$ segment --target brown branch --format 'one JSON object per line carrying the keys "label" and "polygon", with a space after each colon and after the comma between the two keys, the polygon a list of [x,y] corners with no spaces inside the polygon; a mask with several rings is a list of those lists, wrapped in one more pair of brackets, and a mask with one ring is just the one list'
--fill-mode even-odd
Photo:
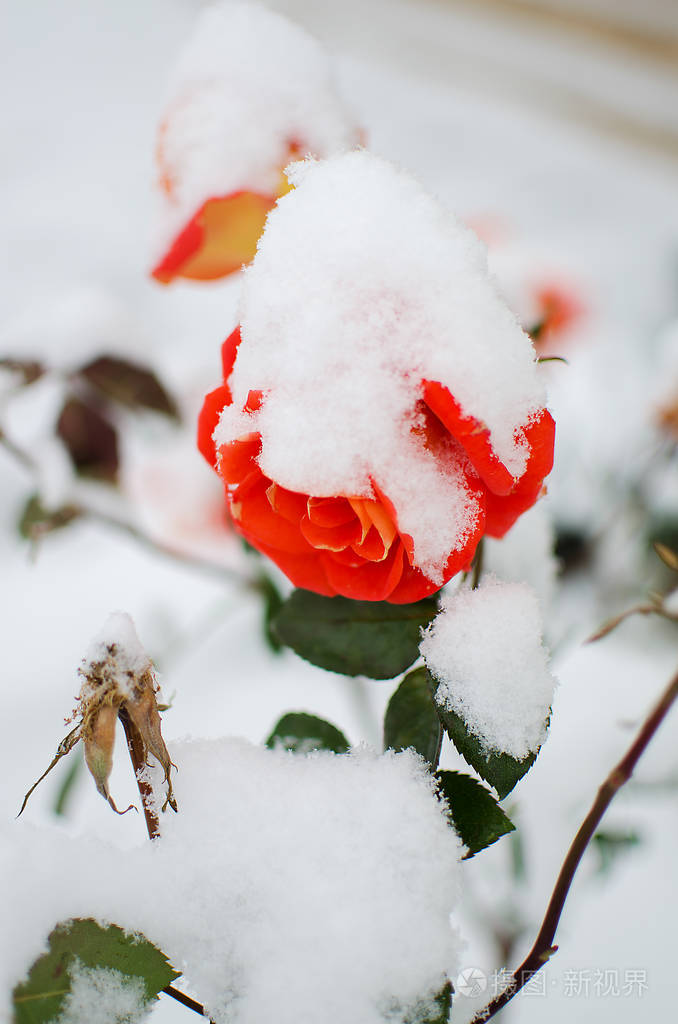
{"label": "brown branch", "polygon": [[221,579],[226,579],[238,582],[252,589],[259,590],[260,586],[257,580],[236,570],[184,552],[172,546],[151,537],[132,523],[103,512],[75,504],[74,508],[81,517],[103,524],[128,535],[138,543],[152,551],[185,566]]}
{"label": "brown branch", "polygon": [[483,1024],[503,1008],[558,949],[553,944],[558,924],[574,877],[586,849],[597,829],[604,814],[620,788],[629,780],[639,760],[678,696],[678,672],[673,678],[643,724],[636,738],[622,759],[610,773],[599,789],[592,806],[569,848],[554,888],[539,932],[532,948],[523,962],[514,973],[508,987],[473,1018],[472,1024]]}
{"label": "brown branch", "polygon": [[193,1011],[203,1016],[207,1016],[204,1009],[203,1005],[188,996],[172,985],[167,985],[162,991]]}
{"label": "brown branch", "polygon": [[146,747],[141,735],[123,705],[118,714],[119,720],[122,722],[142,804],[149,838],[153,840],[160,836],[159,820],[155,808],[155,801],[152,786],[143,776],[143,772],[146,766]]}
{"label": "brown branch", "polygon": [[472,565],[472,573],[471,588],[476,590],[479,586],[483,569],[484,543],[484,538],[481,538],[476,549]]}
{"label": "brown branch", "polygon": [[[185,566],[218,578],[239,582],[250,589],[260,591],[260,585],[258,580],[236,570],[184,552],[164,542],[154,539],[134,524],[102,511],[75,502],[68,507],[73,513],[73,518],[78,517],[103,524],[127,535],[143,546],[154,552]],[[38,476],[39,469],[31,455],[12,441],[4,431],[0,428],[0,443],[31,475]]]}
{"label": "brown branch", "polygon": [[607,622],[594,634],[587,639],[586,643],[592,643],[604,638],[617,628],[625,620],[635,615],[657,615],[669,621],[678,622],[678,613],[668,610],[663,606],[663,598],[659,597],[647,604],[641,604],[628,609]]}

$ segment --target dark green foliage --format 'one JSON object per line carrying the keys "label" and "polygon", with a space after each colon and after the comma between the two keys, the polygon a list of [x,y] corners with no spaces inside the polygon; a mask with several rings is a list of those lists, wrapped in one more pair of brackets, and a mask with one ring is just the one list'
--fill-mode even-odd
{"label": "dark green foliage", "polygon": [[471,856],[495,842],[502,836],[514,831],[515,827],[489,791],[480,783],[471,777],[455,771],[437,771],[436,776],[440,794],[444,797],[448,805],[450,822],[454,827]]}
{"label": "dark green foliage", "polygon": [[[437,712],[445,730],[459,752],[471,767],[473,767],[484,780],[493,786],[501,800],[507,795],[530,768],[536,759],[538,752],[530,753],[524,760],[519,760],[506,753],[488,752],[478,738],[470,732],[463,719],[453,711],[436,704]],[[434,679],[428,674],[429,684],[432,694],[436,691],[437,685]]]}
{"label": "dark green foliage", "polygon": [[293,712],[285,715],[280,719],[266,741],[266,745],[273,749],[281,747],[287,750],[304,754],[314,750],[329,750],[341,755],[349,750],[349,744],[342,732],[330,723],[313,715],[301,712]]}
{"label": "dark green foliage", "polygon": [[147,1002],[155,999],[160,991],[177,978],[178,974],[169,964],[165,956],[151,943],[139,936],[130,936],[114,924],[104,928],[92,919],[65,922],[57,926],[48,938],[50,950],[33,964],[27,980],[13,989],[14,1024],[44,1024],[59,1015],[71,984],[70,969],[76,960],[86,968],[112,968],[131,979],[142,978]]}
{"label": "dark green foliage", "polygon": [[426,759],[433,768],[437,766],[440,754],[443,731],[432,697],[426,669],[420,668],[411,672],[406,676],[392,696],[386,711],[384,722],[384,748],[398,750],[413,748]]}
{"label": "dark green foliage", "polygon": [[272,621],[271,626],[279,641],[313,664],[325,669],[350,676],[363,675],[376,679],[391,679],[407,669],[419,655],[420,630],[430,622],[437,610],[435,599],[428,599],[412,604],[398,605],[385,602],[355,601],[342,597],[327,598],[304,590],[294,590]]}

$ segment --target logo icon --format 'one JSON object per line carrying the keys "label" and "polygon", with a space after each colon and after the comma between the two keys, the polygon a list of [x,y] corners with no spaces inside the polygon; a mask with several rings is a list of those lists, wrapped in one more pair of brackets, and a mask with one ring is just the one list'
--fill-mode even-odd
{"label": "logo icon", "polygon": [[487,976],[480,968],[474,967],[470,967],[462,970],[459,974],[456,980],[455,990],[459,994],[468,997],[476,997],[484,993],[487,987]]}

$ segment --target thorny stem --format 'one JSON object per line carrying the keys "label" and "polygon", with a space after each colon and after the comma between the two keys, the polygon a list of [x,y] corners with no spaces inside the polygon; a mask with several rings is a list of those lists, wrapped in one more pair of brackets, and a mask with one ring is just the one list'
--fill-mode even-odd
{"label": "thorny stem", "polygon": [[151,784],[143,778],[143,771],[146,766],[146,748],[141,735],[129,716],[127,709],[121,706],[118,716],[124,728],[128,749],[132,763],[140,795],[148,833],[150,839],[154,840],[160,836],[159,820],[156,812],[153,791]]}
{"label": "thorny stem", "polygon": [[651,712],[647,717],[630,748],[600,787],[590,810],[579,829],[567,853],[556,882],[539,932],[532,948],[523,962],[515,971],[506,989],[495,998],[473,1018],[471,1024],[483,1024],[498,1013],[543,966],[556,951],[558,947],[553,945],[555,934],[573,879],[586,849],[598,827],[602,817],[619,790],[630,778],[640,758],[678,696],[678,673],[676,673]]}

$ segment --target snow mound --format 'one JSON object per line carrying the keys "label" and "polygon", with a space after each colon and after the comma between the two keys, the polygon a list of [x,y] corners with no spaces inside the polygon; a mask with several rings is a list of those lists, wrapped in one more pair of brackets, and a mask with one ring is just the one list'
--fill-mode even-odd
{"label": "snow mound", "polygon": [[88,968],[76,960],[70,970],[71,980],[71,989],[65,1000],[62,1011],[52,1024],[128,1024],[144,1019],[149,1009],[143,982],[141,978],[132,979],[113,969],[101,968]]}
{"label": "snow mound", "polygon": [[528,585],[520,583],[503,583],[490,578],[475,590],[464,590],[444,596],[440,612],[426,631],[420,649],[429,670],[439,684],[435,697],[437,703],[461,717],[471,732],[479,738],[488,752],[504,752],[521,760],[539,748],[546,735],[546,724],[553,698],[555,680],[548,668],[548,655],[542,643],[542,631],[538,600]]}
{"label": "snow mound", "polygon": [[402,1008],[388,1020],[402,1020],[406,1008],[441,989],[446,972],[457,971],[460,942],[448,919],[458,900],[460,845],[432,789],[430,772],[413,752],[378,756],[367,749],[340,756],[324,752],[306,756],[268,750],[235,740],[175,743],[170,752],[177,766],[178,815],[162,815],[162,838],[125,853],[86,839],[71,840],[55,830],[15,829],[14,863],[7,863],[3,899],[7,928],[0,960],[4,992],[11,989],[42,949],[45,937],[58,920],[91,916],[143,934],[165,952],[217,1023],[257,1024],[266,1019],[282,1024],[343,1024],[351,1019],[366,1024],[383,1024],[384,1014]]}

